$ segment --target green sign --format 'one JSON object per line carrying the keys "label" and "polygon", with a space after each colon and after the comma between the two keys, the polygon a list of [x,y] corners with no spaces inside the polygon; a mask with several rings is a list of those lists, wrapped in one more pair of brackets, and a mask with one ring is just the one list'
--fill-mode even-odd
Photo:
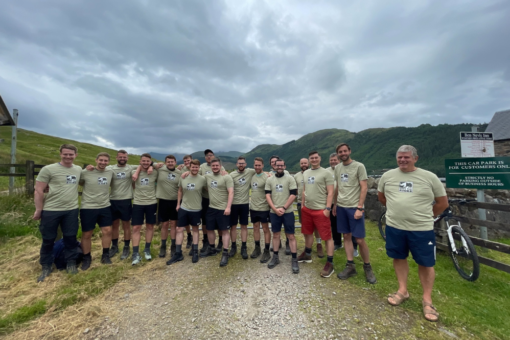
{"label": "green sign", "polygon": [[510,157],[488,157],[484,158],[472,158],[450,159],[445,159],[446,179],[446,188],[453,188],[480,189],[510,189]]}

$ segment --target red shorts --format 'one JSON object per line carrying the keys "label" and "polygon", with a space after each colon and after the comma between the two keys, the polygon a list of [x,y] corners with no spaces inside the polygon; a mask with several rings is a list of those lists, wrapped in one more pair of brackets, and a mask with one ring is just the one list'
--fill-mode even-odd
{"label": "red shorts", "polygon": [[324,216],[324,210],[312,210],[303,206],[301,210],[302,228],[301,227],[302,234],[308,235],[312,235],[316,227],[322,240],[326,241],[332,238],[331,227],[331,223],[329,217]]}

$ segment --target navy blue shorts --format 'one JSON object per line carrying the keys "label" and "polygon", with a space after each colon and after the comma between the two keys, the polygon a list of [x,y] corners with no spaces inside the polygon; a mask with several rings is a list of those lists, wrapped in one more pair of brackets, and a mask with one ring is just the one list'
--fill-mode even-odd
{"label": "navy blue shorts", "polygon": [[436,255],[436,245],[435,234],[433,230],[427,231],[410,231],[398,229],[387,225],[385,230],[386,232],[386,252],[389,257],[395,259],[407,259],[410,250],[415,262],[419,265],[426,267],[432,267],[435,265]]}
{"label": "navy blue shorts", "polygon": [[113,223],[110,206],[105,208],[95,209],[80,209],[80,217],[82,232],[86,232],[91,231],[95,229],[96,223],[100,227],[107,227],[112,226],[112,221]]}
{"label": "navy blue shorts", "polygon": [[132,203],[131,199],[126,199],[124,200],[112,200],[110,201],[111,205],[110,207],[113,221],[120,219],[120,220],[125,221],[130,221],[132,217]]}
{"label": "navy blue shorts", "polygon": [[177,221],[178,216],[176,208],[177,204],[177,200],[173,200],[159,199],[159,203],[158,210],[159,221],[164,222],[173,221]]}
{"label": "navy blue shorts", "polygon": [[199,226],[201,223],[201,215],[202,215],[201,211],[188,211],[181,208],[180,208],[178,212],[178,219],[177,226],[180,227],[185,227],[189,225],[194,226]]}
{"label": "navy blue shorts", "polygon": [[238,223],[242,225],[248,225],[249,205],[249,203],[245,204],[232,204],[231,206],[230,223],[231,226],[237,226]]}
{"label": "navy blue shorts", "polygon": [[349,208],[337,207],[336,215],[337,221],[337,230],[339,233],[346,234],[352,233],[352,236],[356,238],[365,238],[366,235],[365,230],[365,214],[359,219],[355,219],[354,215],[357,209],[355,208]]}
{"label": "navy blue shorts", "polygon": [[[205,225],[206,225],[207,221],[207,213],[210,203],[210,202],[209,198],[206,198],[202,197],[202,208],[200,216],[202,224]],[[182,205],[182,202],[181,203]]]}
{"label": "navy blue shorts", "polygon": [[250,210],[250,213],[251,223],[259,223],[257,222],[264,223],[268,223],[269,221],[269,211],[258,211]]}
{"label": "navy blue shorts", "polygon": [[230,215],[224,215],[225,210],[220,210],[209,207],[207,214],[207,220],[206,229],[209,231],[219,230],[221,231],[230,229]]}
{"label": "navy blue shorts", "polygon": [[140,205],[134,204],[132,212],[132,220],[131,224],[134,226],[138,225],[142,225],[145,218],[145,223],[148,224],[154,225],[156,222],[157,204],[144,205]]}
{"label": "navy blue shorts", "polygon": [[270,213],[271,229],[273,233],[276,232],[281,232],[282,226],[283,225],[285,233],[288,234],[294,234],[295,232],[295,217],[293,212],[289,212],[291,213],[286,213],[281,216],[278,216],[278,215],[274,213]]}

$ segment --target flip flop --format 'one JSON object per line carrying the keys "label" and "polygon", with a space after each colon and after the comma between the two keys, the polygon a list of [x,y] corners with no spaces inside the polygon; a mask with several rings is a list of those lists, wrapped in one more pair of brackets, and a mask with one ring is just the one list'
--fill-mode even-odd
{"label": "flip flop", "polygon": [[[422,301],[423,311],[424,316],[427,321],[432,322],[437,322],[439,318],[439,314],[434,306],[430,303],[428,303],[424,301]],[[426,316],[428,315],[433,315],[437,317],[434,319]],[[427,312],[426,307],[428,307],[433,310],[432,311],[428,311]]]}
{"label": "flip flop", "polygon": [[[397,291],[397,292],[388,295],[388,299],[387,300],[389,304],[393,306],[397,306],[408,300],[410,296],[408,295],[407,297]],[[395,302],[394,303],[390,302],[389,298],[393,298],[393,299]]]}

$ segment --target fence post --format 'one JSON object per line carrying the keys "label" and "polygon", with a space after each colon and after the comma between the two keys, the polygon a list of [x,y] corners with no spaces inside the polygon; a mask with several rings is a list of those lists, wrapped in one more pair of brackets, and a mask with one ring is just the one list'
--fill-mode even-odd
{"label": "fence post", "polygon": [[26,178],[25,182],[26,188],[26,192],[29,196],[33,196],[34,194],[34,170],[35,166],[34,161],[27,160],[26,163]]}
{"label": "fence post", "polygon": [[[14,108],[13,113],[13,117],[14,124],[12,127],[11,148],[11,164],[15,164],[16,162],[16,154],[17,134],[18,112],[18,110]],[[14,191],[14,187],[15,179],[14,177],[9,177],[9,195],[12,195]],[[13,174],[16,172],[15,167],[11,167],[10,169],[10,173]]]}
{"label": "fence post", "polygon": [[[485,191],[482,189],[477,189],[477,201],[480,202],[485,202]],[[487,227],[483,226],[480,226],[480,238],[485,239],[483,240],[488,240],[488,238]],[[478,208],[479,221],[480,220],[486,220],[486,211],[487,210]],[[472,132],[477,132],[478,130],[478,126],[472,126]],[[484,249],[486,248],[481,248]]]}

